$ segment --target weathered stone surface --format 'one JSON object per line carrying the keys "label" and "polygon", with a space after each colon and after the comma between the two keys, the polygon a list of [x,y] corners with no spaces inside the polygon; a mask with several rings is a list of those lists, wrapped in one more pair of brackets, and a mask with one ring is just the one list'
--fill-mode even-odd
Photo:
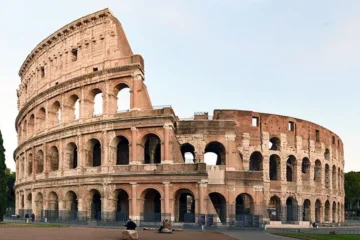
{"label": "weathered stone surface", "polygon": [[138,236],[138,232],[134,230],[126,230],[122,232],[122,235],[121,239],[124,240],[135,240],[139,239]]}

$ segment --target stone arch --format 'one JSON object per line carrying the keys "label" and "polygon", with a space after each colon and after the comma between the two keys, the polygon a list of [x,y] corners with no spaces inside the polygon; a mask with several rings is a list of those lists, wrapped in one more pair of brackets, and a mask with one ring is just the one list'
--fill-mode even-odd
{"label": "stone arch", "polygon": [[195,198],[194,194],[191,190],[184,188],[182,188],[177,190],[174,194],[174,207],[175,221],[178,222],[183,222],[194,223],[195,221]]}
{"label": "stone arch", "polygon": [[130,87],[125,83],[118,83],[114,88],[114,95],[116,96],[117,104],[116,103],[117,108],[117,112],[127,111],[131,108],[130,105]]}
{"label": "stone arch", "polygon": [[50,221],[56,220],[58,218],[59,214],[59,201],[57,192],[51,191],[48,196],[48,205],[46,210],[45,211],[45,215],[48,219]]}
{"label": "stone arch", "polygon": [[20,205],[20,209],[24,209],[25,207],[25,198],[24,194],[20,192],[20,199],[21,197]]}
{"label": "stone arch", "polygon": [[181,145],[181,149],[180,149],[185,163],[194,163],[195,157],[195,149],[193,145],[189,143],[186,143]]}
{"label": "stone arch", "polygon": [[129,216],[129,195],[126,190],[121,189],[117,189],[116,191],[115,189],[116,203],[116,220],[119,221],[127,221]]}
{"label": "stone arch", "polygon": [[80,117],[80,99],[77,94],[73,94],[69,97],[68,104],[69,105],[67,113],[68,121],[78,120]]}
{"label": "stone arch", "polygon": [[321,215],[322,208],[322,204],[320,200],[318,198],[315,203],[315,222],[321,222],[322,214]]}
{"label": "stone arch", "polygon": [[258,151],[256,151],[252,153],[250,157],[249,168],[250,171],[262,171],[263,167],[263,158],[262,154]]}
{"label": "stone arch", "polygon": [[41,107],[38,112],[37,115],[37,127],[38,125],[37,129],[40,130],[45,129],[46,127],[45,122],[46,124],[46,111],[44,107]]}
{"label": "stone arch", "polygon": [[332,170],[332,186],[333,190],[336,190],[337,184],[336,180],[337,182],[336,175],[337,177],[336,167],[337,166],[333,165]]}
{"label": "stone arch", "polygon": [[330,220],[330,204],[329,200],[326,200],[325,205],[325,219],[324,217],[325,222],[329,222]]}
{"label": "stone arch", "polygon": [[38,174],[43,172],[44,170],[44,154],[42,150],[38,150],[37,154],[36,158],[37,156],[36,160],[37,164],[35,165],[37,166],[36,173]]}
{"label": "stone arch", "polygon": [[[216,212],[217,216],[221,222],[222,223],[226,223],[227,213],[226,198],[220,193],[216,192],[212,192],[208,194],[210,200]],[[210,204],[209,202],[208,204]]]}
{"label": "stone arch", "polygon": [[309,199],[305,199],[303,203],[303,221],[310,221],[311,223],[311,201]]}
{"label": "stone arch", "polygon": [[77,145],[73,142],[69,142],[66,146],[65,150],[66,162],[66,168],[69,169],[74,169],[78,167],[78,150]]}
{"label": "stone arch", "polygon": [[[215,141],[208,143],[205,148],[204,162],[208,165],[225,165],[226,163],[226,150],[223,144],[219,142]],[[215,159],[215,155],[213,154],[216,154],[216,161],[214,161]],[[210,156],[209,153],[212,153]]]}
{"label": "stone arch", "polygon": [[102,197],[101,192],[96,189],[92,189],[89,191],[90,197],[90,208],[91,218],[97,220],[101,220],[102,218],[101,213],[102,215]]}
{"label": "stone arch", "polygon": [[59,170],[59,152],[57,147],[56,146],[52,146],[50,149],[49,156],[49,161],[50,159],[49,163],[50,171],[55,171]]}
{"label": "stone arch", "polygon": [[290,222],[298,221],[299,217],[298,216],[298,204],[296,199],[292,197],[288,197],[286,201],[286,210],[287,214],[286,215],[286,219],[289,223]]}
{"label": "stone arch", "polygon": [[65,219],[74,220],[76,220],[78,216],[78,196],[76,192],[72,190],[68,191],[67,191],[64,198],[64,209],[62,217]]}
{"label": "stone arch", "polygon": [[112,162],[117,165],[128,165],[129,163],[129,142],[127,138],[123,136],[117,136],[111,141],[110,148],[110,154]]}
{"label": "stone arch", "polygon": [[91,104],[89,110],[92,114],[92,116],[99,116],[103,114],[104,105],[103,96],[103,92],[102,90],[98,88],[95,88],[90,91],[90,96],[88,100],[90,100]]}
{"label": "stone arch", "polygon": [[236,198],[236,210],[235,208],[236,214],[236,219],[237,221],[241,219],[241,215],[245,215],[254,214],[254,200],[252,196],[250,194],[246,193],[240,193]]}
{"label": "stone arch", "polygon": [[269,150],[278,151],[280,151],[281,147],[281,142],[279,138],[277,137],[272,137],[269,141]]}
{"label": "stone arch", "polygon": [[31,175],[33,172],[33,157],[32,153],[30,153],[28,154],[27,165],[27,170],[28,176],[32,176]]}
{"label": "stone arch", "polygon": [[330,188],[330,168],[328,164],[325,164],[325,186],[326,188]]}
{"label": "stone arch", "polygon": [[149,188],[144,190],[141,194],[140,199],[141,199],[143,203],[141,207],[141,210],[143,214],[143,220],[146,222],[160,222],[161,220],[161,196],[160,192],[153,188]]}
{"label": "stone arch", "polygon": [[61,123],[62,114],[61,113],[61,105],[59,101],[58,101],[53,102],[53,103],[48,111],[48,114],[49,120],[52,126],[55,126]]}
{"label": "stone arch", "polygon": [[341,187],[340,189],[341,185],[341,174],[340,169],[339,167],[337,173],[338,171],[338,183],[337,181],[338,185],[338,191],[341,191]]}
{"label": "stone arch", "polygon": [[338,202],[337,205],[337,212],[338,220],[337,218],[338,222],[341,222],[341,216],[340,212],[341,214],[340,206],[340,202]]}
{"label": "stone arch", "polygon": [[31,207],[29,208],[32,208],[32,193],[30,192],[26,197],[26,205]]}
{"label": "stone arch", "polygon": [[38,192],[35,199],[35,209],[34,214],[36,219],[41,219],[43,215],[43,201],[44,201],[42,193]]}
{"label": "stone arch", "polygon": [[279,181],[281,180],[281,161],[279,156],[275,154],[273,154],[270,156],[269,165],[269,174],[270,180]]}
{"label": "stone arch", "polygon": [[320,160],[318,158],[315,162],[314,171],[314,181],[319,182],[321,182],[322,176],[322,165]]}
{"label": "stone arch", "polygon": [[337,215],[336,212],[337,214],[336,209],[336,203],[337,202],[333,201],[332,208],[332,222],[334,222],[335,223],[337,219]]}
{"label": "stone arch", "polygon": [[27,133],[27,121],[25,118],[22,129],[23,133],[22,135],[24,136],[24,140],[26,140],[28,136]]}
{"label": "stone arch", "polygon": [[144,135],[142,139],[141,143],[143,143],[144,151],[144,163],[147,164],[152,164],[156,163],[157,164],[161,163],[161,140],[159,136],[153,133],[149,133],[145,135]]}
{"label": "stone arch", "polygon": [[101,144],[99,140],[94,138],[93,138],[89,140],[88,141],[86,145],[86,158],[87,166],[97,167],[101,166],[102,162]]}
{"label": "stone arch", "polygon": [[296,182],[297,180],[297,161],[295,157],[296,156],[291,155],[289,156],[288,156],[286,164],[286,178],[288,182]]}
{"label": "stone arch", "polygon": [[310,179],[310,166],[311,166],[309,158],[305,157],[302,160],[302,165],[301,169],[302,175],[304,181],[309,181]]}
{"label": "stone arch", "polygon": [[29,134],[27,135],[31,136],[34,135],[35,131],[35,115],[33,114],[31,114],[29,119],[28,126],[28,132]]}
{"label": "stone arch", "polygon": [[276,195],[274,195],[270,198],[268,206],[269,217],[271,221],[280,221],[281,219],[281,213],[282,215],[281,206],[281,199]]}

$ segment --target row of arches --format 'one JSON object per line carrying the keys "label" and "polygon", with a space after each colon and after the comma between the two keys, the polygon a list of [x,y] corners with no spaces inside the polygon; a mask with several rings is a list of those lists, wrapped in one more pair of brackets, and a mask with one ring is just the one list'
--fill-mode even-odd
{"label": "row of arches", "polygon": [[[61,101],[57,100],[54,101],[47,106],[40,107],[38,110],[29,114],[29,118],[24,120],[19,124],[18,133],[20,141],[25,140],[36,133],[46,129],[48,127],[52,127],[64,122],[72,122],[84,117],[88,117],[99,116],[103,114],[105,106],[103,99],[103,91],[99,88],[95,88],[90,91],[85,99],[80,99],[79,94],[71,94],[61,105]],[[130,89],[128,85],[124,83],[120,83],[114,87],[112,95],[116,98],[116,108],[113,113],[124,111],[130,109]],[[81,109],[81,104],[86,103],[86,108]]]}

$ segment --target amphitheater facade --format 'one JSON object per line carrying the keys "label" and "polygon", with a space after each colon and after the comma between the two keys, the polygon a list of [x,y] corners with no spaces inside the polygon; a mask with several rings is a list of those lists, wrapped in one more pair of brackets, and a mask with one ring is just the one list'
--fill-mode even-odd
{"label": "amphitheater facade", "polygon": [[[36,46],[27,57],[19,72],[21,83],[18,90],[18,115],[16,119],[16,128],[18,135],[18,146],[14,153],[16,164],[16,212],[21,215],[32,211],[38,219],[48,216],[114,220],[127,219],[159,221],[166,216],[176,222],[197,222],[212,216],[214,222],[225,223],[241,220],[243,216],[261,216],[262,220],[270,224],[283,223],[302,224],[309,221],[326,222],[344,222],[344,189],[343,185],[344,147],[339,136],[319,125],[303,120],[285,116],[238,110],[214,110],[212,118],[206,113],[195,113],[193,119],[180,119],[170,106],[153,107],[145,84],[144,61],[140,55],[133,54],[121,24],[107,8],[81,18],[56,31]],[[129,94],[129,110],[119,111],[119,94]]]}

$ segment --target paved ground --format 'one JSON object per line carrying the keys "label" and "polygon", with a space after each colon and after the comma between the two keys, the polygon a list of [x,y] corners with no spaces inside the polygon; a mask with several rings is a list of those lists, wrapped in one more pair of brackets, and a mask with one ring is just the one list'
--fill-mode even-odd
{"label": "paved ground", "polygon": [[245,240],[289,240],[294,238],[290,238],[273,235],[267,232],[263,231],[238,231],[236,232],[226,232],[227,235],[234,237],[238,239]]}
{"label": "paved ground", "polygon": [[[34,228],[23,227],[19,228],[15,227],[2,227],[0,230],[0,240],[22,240],[26,239],[33,240],[83,240],[120,240],[122,229],[87,228],[77,227],[46,228],[45,227],[39,228]],[[177,232],[170,234],[161,234],[154,231],[145,231],[139,230],[139,240],[178,240],[195,239],[199,240],[203,239],[210,240],[234,240],[234,238],[217,232],[199,232],[195,231]]]}

